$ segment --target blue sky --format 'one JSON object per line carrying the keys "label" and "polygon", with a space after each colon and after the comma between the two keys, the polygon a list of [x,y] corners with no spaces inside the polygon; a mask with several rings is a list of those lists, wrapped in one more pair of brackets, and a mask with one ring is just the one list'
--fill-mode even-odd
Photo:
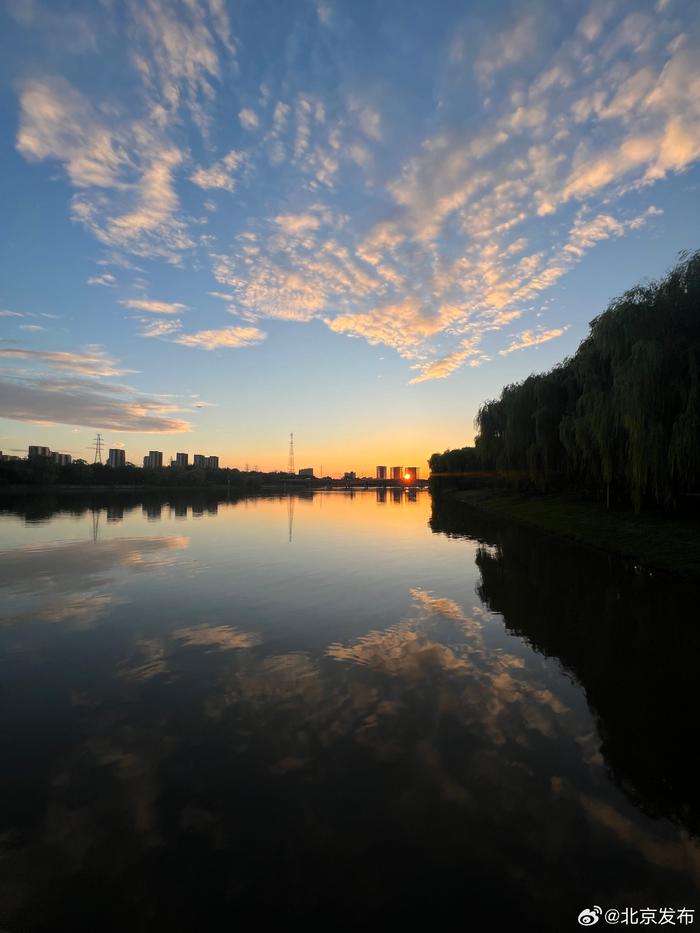
{"label": "blue sky", "polygon": [[308,0],[244,3],[216,0],[71,3],[9,0],[2,9],[0,182],[6,232],[0,250],[0,450],[14,452],[36,442],[84,456],[96,430],[135,462],[150,448],[219,454],[226,465],[285,468],[287,433],[296,432],[298,466],[367,472],[377,463],[423,463],[432,451],[471,442],[477,406],[504,386],[571,355],[606,302],[638,281],[664,274],[682,249],[697,249],[700,130],[700,7],[691,1],[450,3]]}

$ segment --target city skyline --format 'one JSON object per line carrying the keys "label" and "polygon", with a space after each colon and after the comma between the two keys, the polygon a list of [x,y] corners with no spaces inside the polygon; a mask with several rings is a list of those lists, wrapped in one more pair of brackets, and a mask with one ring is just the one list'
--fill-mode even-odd
{"label": "city skyline", "polygon": [[[189,452],[175,452],[174,456],[158,450],[150,450],[142,459],[143,468],[166,467],[182,468],[193,467],[220,468],[231,468],[246,472],[260,472],[257,465],[221,464],[219,456],[192,453],[192,464],[189,460]],[[407,480],[415,481],[420,475],[420,467],[414,466],[376,466],[373,474],[364,474],[359,471],[342,471],[345,477],[373,478],[386,481],[390,475],[394,481]],[[127,453],[124,447],[113,448],[107,445],[99,434],[100,446],[96,451],[96,443],[90,444],[89,449],[96,452],[92,462],[114,467],[130,465],[139,466],[134,460],[127,460]],[[91,462],[84,457],[79,458],[67,453],[52,451],[48,445],[29,444],[25,457],[10,457],[9,459],[31,459],[38,456],[52,459],[60,464],[70,463],[72,459]],[[322,467],[302,467],[297,470],[273,470],[268,472],[277,472],[311,478],[321,478],[332,474],[324,473]],[[4,453],[0,449],[0,457]]]}
{"label": "city skyline", "polygon": [[617,294],[670,268],[681,250],[697,248],[697,194],[700,172],[700,9],[688,0],[643,2],[507,3],[347,3],[325,0],[245,6],[215,2],[72,3],[60,14],[40,0],[3,6],[0,173],[8,236],[0,247],[4,281],[0,293],[0,449],[11,455],[37,443],[90,461],[90,441],[97,430],[138,465],[149,451],[217,450],[221,465],[285,471],[288,431],[298,438],[297,462],[322,464],[324,473],[373,476],[377,462],[425,465],[432,452],[473,441],[476,409],[504,387],[573,355],[593,319]]}

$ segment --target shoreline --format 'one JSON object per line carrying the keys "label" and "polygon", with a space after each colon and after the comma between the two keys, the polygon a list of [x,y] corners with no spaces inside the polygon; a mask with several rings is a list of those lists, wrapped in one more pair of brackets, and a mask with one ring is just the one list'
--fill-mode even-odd
{"label": "shoreline", "polygon": [[665,512],[653,511],[637,515],[630,511],[606,511],[594,503],[570,495],[558,494],[533,494],[527,495],[499,490],[472,490],[442,493],[461,503],[482,512],[528,525],[541,531],[633,561],[648,569],[665,572],[700,584],[700,522],[691,518],[677,518]]}
{"label": "shoreline", "polygon": [[[9,492],[25,493],[35,491],[43,493],[52,492],[115,492],[154,491],[198,491],[215,490],[250,491],[250,487],[236,485],[220,484],[194,485],[171,485],[145,484],[136,484],[111,485],[99,484],[90,485],[84,484],[15,484],[0,487],[0,496]],[[262,487],[253,487],[257,489]]]}

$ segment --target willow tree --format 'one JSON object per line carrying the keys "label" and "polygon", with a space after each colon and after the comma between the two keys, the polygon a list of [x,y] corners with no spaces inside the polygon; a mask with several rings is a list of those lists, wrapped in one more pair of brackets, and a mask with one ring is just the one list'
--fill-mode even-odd
{"label": "willow tree", "polygon": [[639,510],[645,502],[669,504],[700,485],[700,252],[683,255],[675,268],[661,280],[633,288],[612,302],[606,311],[592,321],[590,332],[573,357],[551,371],[505,387],[498,399],[486,401],[477,412],[475,449],[482,465],[525,477],[537,488],[544,489],[556,478],[566,477],[569,483],[582,487],[604,486],[609,500],[611,487]]}

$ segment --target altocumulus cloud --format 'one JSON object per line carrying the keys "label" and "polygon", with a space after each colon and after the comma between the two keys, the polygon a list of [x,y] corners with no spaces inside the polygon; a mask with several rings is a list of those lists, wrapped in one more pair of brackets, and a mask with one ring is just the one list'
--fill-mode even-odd
{"label": "altocumulus cloud", "polygon": [[183,303],[169,302],[145,299],[128,299],[120,300],[120,304],[130,309],[148,312],[155,314],[176,314],[188,308]]}
{"label": "altocumulus cloud", "polygon": [[[700,159],[700,53],[697,9],[690,1],[556,5],[537,18],[529,4],[505,26],[468,10],[453,22],[445,4],[445,45],[425,52],[444,62],[424,103],[402,100],[411,90],[397,63],[372,82],[373,73],[353,73],[355,50],[349,42],[341,83],[330,78],[313,93],[302,91],[304,61],[278,58],[264,87],[246,84],[225,4],[149,1],[125,5],[125,61],[142,93],[126,101],[104,91],[102,82],[76,87],[60,76],[30,76],[18,84],[21,111],[16,147],[27,160],[59,163],[72,188],[71,215],[114,255],[143,256],[200,270],[206,263],[223,296],[251,326],[266,319],[305,322],[320,318],[335,332],[390,346],[418,370],[411,382],[445,378],[460,368],[543,343],[566,330],[561,320],[537,329],[532,302],[553,286],[600,243],[627,236],[653,222],[660,211],[643,200],[651,186],[689,168]],[[265,334],[254,326],[203,330],[176,338],[180,344],[209,350],[258,344]],[[175,315],[186,309],[180,303],[125,298],[123,306],[153,315]],[[233,195],[238,201],[230,225],[216,229],[214,208],[230,210]],[[318,0],[318,21],[325,32],[333,25],[332,7]],[[302,16],[294,26],[312,49],[315,37]],[[175,324],[147,327],[143,335],[160,336],[177,332]],[[522,332],[515,339],[503,329],[522,316]],[[242,107],[231,120],[232,91]],[[359,95],[355,88],[375,85],[376,93]],[[192,123],[192,138],[183,139],[183,127]],[[105,275],[90,284],[113,285]]]}
{"label": "altocumulus cloud", "polygon": [[250,346],[261,342],[267,337],[266,333],[255,327],[232,326],[227,328],[219,329],[205,330],[189,335],[183,335],[177,338],[177,342],[185,346],[194,347],[209,350],[220,348],[238,348]]}

